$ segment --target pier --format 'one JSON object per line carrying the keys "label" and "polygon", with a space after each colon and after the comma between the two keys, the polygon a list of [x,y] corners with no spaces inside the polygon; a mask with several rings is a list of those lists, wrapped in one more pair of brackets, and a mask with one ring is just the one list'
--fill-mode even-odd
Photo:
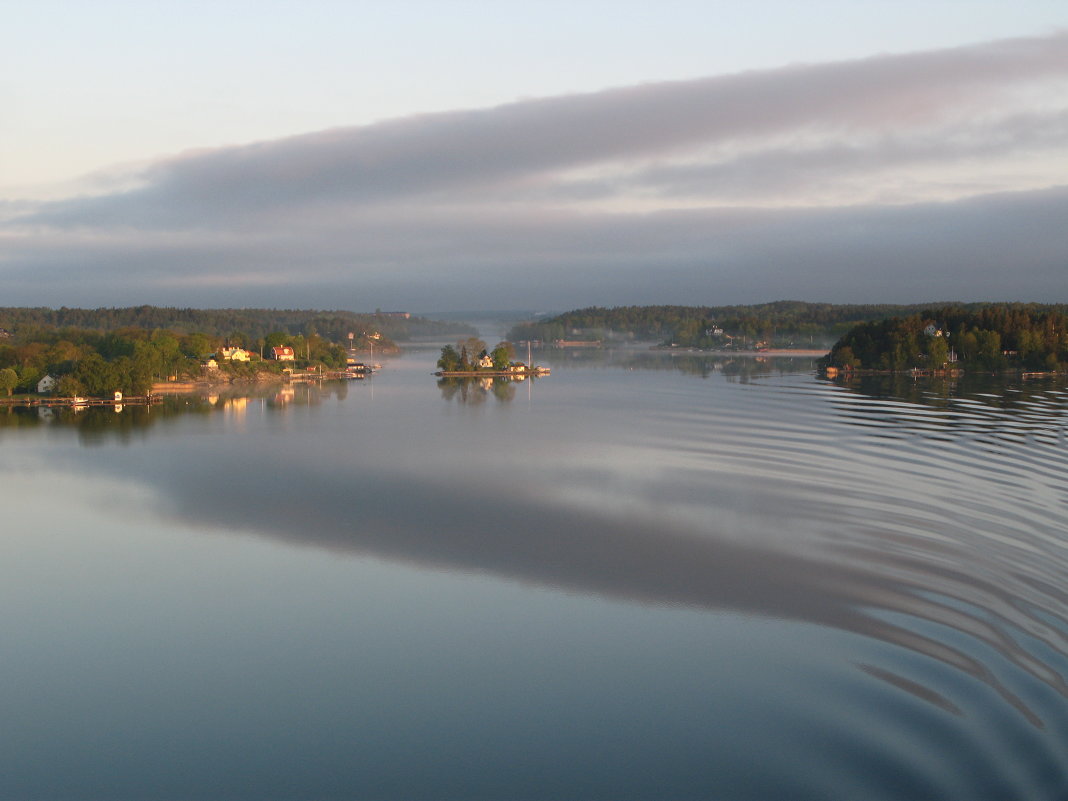
{"label": "pier", "polygon": [[101,406],[152,405],[162,402],[162,396],[153,394],[145,396],[124,396],[118,399],[112,398],[58,397],[36,397],[0,398],[0,407],[76,407]]}

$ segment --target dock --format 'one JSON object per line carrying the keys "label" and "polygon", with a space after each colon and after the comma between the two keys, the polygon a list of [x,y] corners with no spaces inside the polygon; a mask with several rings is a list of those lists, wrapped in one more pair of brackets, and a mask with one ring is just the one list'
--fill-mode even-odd
{"label": "dock", "polygon": [[120,399],[108,398],[62,397],[14,398],[0,398],[0,407],[62,407],[81,408],[91,406],[116,406],[139,405],[152,405],[162,402],[162,396],[153,394],[145,396],[124,396]]}

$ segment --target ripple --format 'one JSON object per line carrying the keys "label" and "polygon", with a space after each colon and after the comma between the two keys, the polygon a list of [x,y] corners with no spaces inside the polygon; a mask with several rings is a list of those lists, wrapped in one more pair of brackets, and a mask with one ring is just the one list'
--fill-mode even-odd
{"label": "ripple", "polygon": [[[714,405],[673,411],[664,417],[669,433],[663,446],[685,455],[687,470],[710,473],[735,493],[734,503],[758,505],[762,482],[778,499],[788,496],[793,504],[789,535],[757,531],[761,547],[804,556],[816,566],[848,566],[853,586],[836,588],[868,620],[854,630],[928,659],[995,690],[1004,705],[1030,727],[1043,729],[1050,709],[1026,700],[1035,693],[1018,689],[1036,682],[1054,693],[1062,705],[1068,697],[1068,620],[1066,518],[1068,457],[1063,446],[1068,425],[1067,393],[1059,389],[1022,392],[975,392],[963,397],[919,391],[913,399],[873,395],[802,377],[764,378],[735,393],[716,393]],[[895,669],[901,657],[863,668],[866,674],[955,716],[965,709],[959,686],[941,690]],[[1038,742],[1044,764],[1056,766],[1059,756]],[[1012,796],[985,795],[976,797],[1031,797],[1017,788]]]}

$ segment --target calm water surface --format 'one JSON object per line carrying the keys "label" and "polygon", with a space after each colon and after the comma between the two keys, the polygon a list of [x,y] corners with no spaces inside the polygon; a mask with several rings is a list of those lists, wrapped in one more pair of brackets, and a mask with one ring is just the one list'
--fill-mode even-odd
{"label": "calm water surface", "polygon": [[395,360],[370,381],[171,399],[164,408],[0,413],[0,799],[1063,799],[1068,797],[1068,454],[1068,391],[1063,380],[1013,382],[977,377],[952,385],[877,378],[848,385],[821,380],[803,359],[759,363],[644,352],[569,353],[553,358],[553,376],[533,384],[440,384],[430,373],[436,352],[428,348]]}

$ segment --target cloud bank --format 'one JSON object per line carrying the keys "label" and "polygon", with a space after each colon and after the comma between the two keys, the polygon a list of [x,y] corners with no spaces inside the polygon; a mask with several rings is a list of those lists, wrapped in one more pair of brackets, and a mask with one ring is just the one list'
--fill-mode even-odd
{"label": "cloud bank", "polygon": [[431,114],[241,146],[183,153],[116,176],[115,190],[37,204],[14,198],[0,204],[0,269],[9,303],[114,304],[137,302],[243,305],[399,306],[430,309],[664,302],[752,302],[787,297],[829,300],[1068,299],[1063,221],[1068,215],[1068,33],[951,49],[626,87],[589,94],[528,100],[492,108]]}

